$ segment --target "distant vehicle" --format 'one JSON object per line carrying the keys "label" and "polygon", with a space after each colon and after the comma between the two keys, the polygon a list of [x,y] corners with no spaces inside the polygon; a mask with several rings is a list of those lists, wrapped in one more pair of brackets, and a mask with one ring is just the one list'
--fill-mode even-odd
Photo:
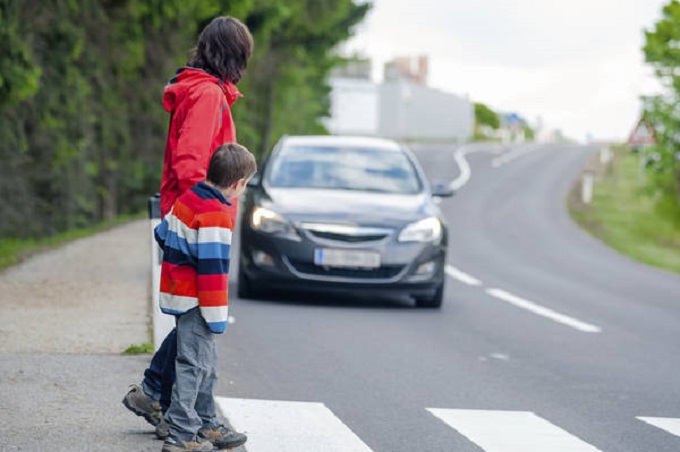
{"label": "distant vehicle", "polygon": [[254,298],[264,291],[277,292],[288,289],[327,292],[379,292],[389,294],[407,294],[414,298],[417,306],[437,308],[442,304],[445,277],[444,270],[448,238],[448,229],[433,198],[451,196],[453,191],[448,184],[440,183],[431,188],[418,162],[408,149],[394,141],[376,138],[333,136],[286,136],[279,141],[250,184],[242,210],[238,283],[238,295],[242,298]]}

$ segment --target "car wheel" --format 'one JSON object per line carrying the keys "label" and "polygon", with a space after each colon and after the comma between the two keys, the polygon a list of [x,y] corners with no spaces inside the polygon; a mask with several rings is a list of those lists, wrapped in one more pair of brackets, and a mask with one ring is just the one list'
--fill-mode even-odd
{"label": "car wheel", "polygon": [[441,282],[437,288],[433,296],[429,297],[416,297],[416,306],[419,308],[440,308],[443,300],[444,282]]}

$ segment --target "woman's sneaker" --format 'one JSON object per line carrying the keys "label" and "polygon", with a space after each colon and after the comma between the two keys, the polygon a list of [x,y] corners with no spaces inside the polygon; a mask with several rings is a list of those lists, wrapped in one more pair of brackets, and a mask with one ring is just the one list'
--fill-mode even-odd
{"label": "woman's sneaker", "polygon": [[210,442],[218,449],[230,449],[238,447],[246,443],[248,437],[244,434],[236,432],[222,425],[212,429],[204,428],[199,430],[198,437],[206,440]]}
{"label": "woman's sneaker", "polygon": [[162,449],[162,452],[182,452],[186,451],[197,452],[209,452],[214,450],[213,445],[208,441],[199,442],[197,437],[196,439],[187,441],[170,436],[165,439]]}
{"label": "woman's sneaker", "polygon": [[122,401],[122,402],[127,408],[138,416],[144,417],[147,422],[154,426],[158,426],[163,419],[163,416],[160,404],[156,401],[144,393],[143,389],[138,385],[133,384],[128,392]]}
{"label": "woman's sneaker", "polygon": [[161,417],[161,419],[158,425],[156,426],[155,431],[156,436],[160,439],[164,439],[168,437],[170,434],[168,425],[163,417]]}

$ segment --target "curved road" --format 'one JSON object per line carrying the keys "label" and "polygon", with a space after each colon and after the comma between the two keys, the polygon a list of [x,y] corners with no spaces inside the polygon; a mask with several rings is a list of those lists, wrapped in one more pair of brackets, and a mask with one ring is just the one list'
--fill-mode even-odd
{"label": "curved road", "polygon": [[[235,427],[249,432],[248,452],[458,451],[521,452],[532,451],[586,451],[639,452],[680,450],[680,361],[677,350],[680,337],[680,277],[638,264],[605,247],[572,224],[564,204],[567,190],[595,148],[530,144],[511,146],[472,145],[462,149],[441,145],[420,145],[413,148],[431,179],[453,180],[460,187],[456,196],[440,203],[452,230],[445,304],[441,310],[414,310],[408,300],[324,299],[296,296],[264,301],[232,299],[232,313],[237,321],[219,341],[221,378],[215,392],[223,412]],[[461,173],[460,162],[469,163],[469,172]]]}

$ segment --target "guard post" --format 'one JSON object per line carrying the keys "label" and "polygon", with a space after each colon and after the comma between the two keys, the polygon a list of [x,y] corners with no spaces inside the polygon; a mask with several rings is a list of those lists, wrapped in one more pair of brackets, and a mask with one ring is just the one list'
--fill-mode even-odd
{"label": "guard post", "polygon": [[155,227],[161,222],[160,203],[160,194],[157,193],[148,199],[148,208],[151,230],[151,287],[153,340],[154,350],[158,350],[167,334],[175,327],[174,316],[163,314],[160,310],[159,303],[160,275],[162,260],[162,251],[155,240],[154,231]]}

